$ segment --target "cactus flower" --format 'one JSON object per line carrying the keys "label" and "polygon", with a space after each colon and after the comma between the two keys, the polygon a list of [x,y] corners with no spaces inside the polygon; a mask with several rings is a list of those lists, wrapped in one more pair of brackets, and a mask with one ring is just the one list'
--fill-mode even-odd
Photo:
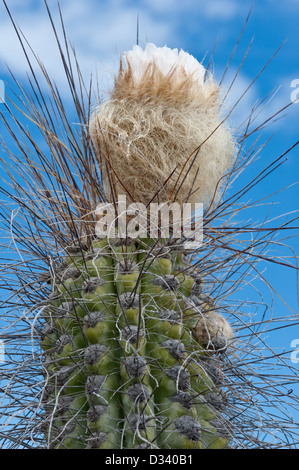
{"label": "cactus flower", "polygon": [[90,133],[101,168],[109,200],[119,194],[129,194],[134,201],[141,203],[176,201],[180,203],[191,202],[204,203],[211,200],[221,186],[221,179],[231,165],[234,154],[234,144],[231,132],[225,120],[220,114],[219,89],[211,74],[191,55],[181,50],[147,44],[144,50],[138,46],[127,52],[121,60],[118,74],[108,100],[96,107],[89,125]]}

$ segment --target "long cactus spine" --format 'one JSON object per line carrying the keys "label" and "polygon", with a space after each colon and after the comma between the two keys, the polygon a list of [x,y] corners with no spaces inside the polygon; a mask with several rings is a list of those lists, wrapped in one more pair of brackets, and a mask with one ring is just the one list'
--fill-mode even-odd
{"label": "long cactus spine", "polygon": [[[71,449],[206,449],[295,447],[298,438],[291,411],[298,405],[298,398],[292,389],[299,380],[294,367],[286,368],[286,361],[271,349],[265,336],[272,320],[263,301],[243,298],[243,291],[265,278],[257,265],[259,259],[296,269],[289,258],[274,260],[267,251],[279,229],[287,230],[290,222],[284,221],[280,227],[235,221],[248,206],[241,198],[280,163],[282,155],[236,192],[228,186],[238,176],[243,177],[249,162],[261,149],[257,146],[244,150],[249,130],[235,137],[221,111],[218,87],[211,74],[193,57],[184,52],[148,44],[145,48],[135,47],[122,58],[109,99],[103,103],[83,81],[76,59],[71,53],[68,42],[59,41],[55,24],[48,8],[74,105],[69,116],[61,95],[38,59],[46,84],[41,84],[34,73],[29,83],[29,93],[16,81],[20,104],[8,98],[0,118],[14,145],[7,139],[1,143],[6,156],[1,160],[10,189],[1,189],[4,200],[1,228],[6,242],[1,269],[2,283],[8,294],[3,303],[4,313],[1,319],[8,360],[2,370],[1,446],[5,447]],[[147,208],[153,203],[162,206],[204,203],[202,247],[186,249],[184,237],[176,239],[174,227],[170,221],[170,236],[153,237],[146,220],[146,237],[98,236],[98,203],[112,207],[120,195],[126,196],[130,205],[138,203]],[[40,144],[30,126],[42,133],[45,142]],[[22,47],[26,50],[26,44],[19,33]],[[296,325],[296,314],[289,317]],[[22,119],[15,117],[21,111]]]}
{"label": "long cactus spine", "polygon": [[45,372],[47,383],[44,399],[46,410],[44,426],[49,445],[55,448],[175,448],[180,449],[223,448],[229,443],[229,433],[224,415],[219,410],[225,409],[225,392],[209,375],[209,363],[218,352],[226,349],[228,340],[219,326],[218,331],[224,341],[221,345],[211,337],[209,351],[196,338],[196,326],[203,316],[204,295],[202,295],[202,281],[190,265],[181,262],[182,253],[172,253],[174,249],[165,245],[157,246],[140,241],[120,239],[110,245],[106,240],[94,240],[88,252],[81,249],[75,260],[70,256],[71,263],[64,265],[65,274],[61,271],[62,283],[54,287],[44,313],[46,325],[42,345],[45,351]]}

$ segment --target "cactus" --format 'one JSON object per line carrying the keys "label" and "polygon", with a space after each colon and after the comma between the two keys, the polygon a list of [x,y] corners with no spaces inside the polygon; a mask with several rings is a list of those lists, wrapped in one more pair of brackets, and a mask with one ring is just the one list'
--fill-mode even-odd
{"label": "cactus", "polygon": [[227,349],[231,335],[227,334],[228,324],[204,293],[203,281],[196,270],[186,260],[180,247],[160,245],[127,239],[115,239],[110,244],[107,239],[94,239],[89,249],[71,247],[68,262],[54,274],[56,283],[43,311],[45,326],[41,343],[45,353],[44,365],[47,384],[44,391],[45,414],[43,427],[48,444],[55,448],[96,448],[100,449],[133,448],[184,449],[225,448],[229,442],[229,422],[222,413],[226,406],[226,395],[220,382],[208,373],[212,365],[217,368],[218,356]]}
{"label": "cactus", "polygon": [[[221,386],[213,381],[208,372],[208,360],[226,350],[232,337],[232,328],[204,294],[201,275],[190,263],[184,245],[173,236],[174,226],[170,221],[168,229],[173,234],[167,238],[154,240],[148,230],[143,238],[98,238],[90,237],[85,248],[82,244],[70,247],[67,259],[50,280],[53,289],[43,314],[46,325],[42,346],[45,352],[46,396],[47,411],[44,420],[48,444],[57,448],[171,448],[184,449],[225,448],[229,441],[229,422],[221,412],[226,398]],[[99,108],[91,118],[89,127],[102,173],[104,187],[109,189],[108,196],[112,205],[113,195],[121,196],[121,188],[113,180],[114,176],[138,204],[148,204],[156,198],[166,204],[176,186],[179,175],[184,169],[184,156],[179,144],[193,138],[185,152],[192,152],[195,142],[204,141],[219,123],[217,107],[217,88],[211,78],[204,80],[205,69],[189,54],[150,45],[143,50],[138,46],[126,55],[126,67],[122,63],[110,100]],[[192,201],[205,196],[209,185],[215,190],[215,183],[203,184],[204,177],[213,167],[215,181],[230,159],[233,146],[229,131],[220,127],[202,153],[200,166],[193,165],[186,174],[179,196],[188,203],[187,193],[196,173],[200,175]],[[178,174],[174,179],[169,179],[171,159],[175,164]],[[145,161],[149,163],[144,180],[139,176]],[[193,120],[196,135],[191,134],[188,128]],[[220,141],[223,155],[216,154]],[[138,56],[138,70],[133,63]],[[182,130],[176,136],[178,125]],[[157,229],[164,233],[158,222]],[[163,184],[167,178],[171,185]],[[100,234],[97,226],[94,235]],[[103,160],[109,163],[108,170]]]}
{"label": "cactus", "polygon": [[[15,103],[4,104],[19,133],[2,112],[2,121],[19,148],[20,157],[3,141],[3,146],[11,162],[2,162],[12,190],[4,195],[18,207],[17,216],[4,206],[7,221],[3,225],[12,238],[18,259],[6,266],[4,279],[9,291],[4,319],[8,323],[3,336],[11,347],[9,364],[3,368],[4,411],[1,418],[4,422],[3,447],[34,447],[61,449],[213,449],[273,447],[265,437],[276,435],[278,446],[297,445],[293,424],[283,416],[283,425],[274,417],[283,413],[276,396],[283,396],[285,384],[296,383],[296,373],[277,384],[269,372],[260,374],[256,364],[262,363],[265,369],[269,360],[257,343],[266,344],[259,328],[264,319],[259,312],[255,323],[246,309],[246,301],[234,298],[240,287],[250,285],[252,274],[264,279],[256,266],[258,259],[274,261],[266,252],[272,236],[281,227],[250,226],[247,222],[236,228],[227,222],[242,211],[238,197],[256,184],[283,156],[279,158],[235,194],[229,193],[229,183],[243,172],[252,156],[252,148],[243,156],[241,150],[248,131],[238,140],[221,111],[220,89],[213,77],[195,58],[185,52],[147,45],[144,50],[137,45],[122,58],[109,99],[101,104],[84,83],[76,59],[74,67],[67,41],[60,42],[50,11],[47,6],[73,99],[77,126],[72,126],[59,93],[39,61],[49,92],[49,106],[35,75],[29,83],[35,100],[19,86],[25,116],[42,133],[48,154],[14,113]],[[177,204],[180,210],[190,204],[191,209],[184,221],[196,225],[199,219],[196,204],[203,203],[203,242],[189,244],[196,233],[177,229],[175,218],[151,220],[150,204],[156,204],[161,211],[168,203]],[[120,216],[120,196],[126,196],[130,205]],[[244,240],[243,234],[248,231],[255,234],[249,241]],[[6,415],[13,416],[12,422],[6,423]],[[288,397],[292,403],[296,405],[297,397]],[[289,260],[280,263],[293,268]]]}

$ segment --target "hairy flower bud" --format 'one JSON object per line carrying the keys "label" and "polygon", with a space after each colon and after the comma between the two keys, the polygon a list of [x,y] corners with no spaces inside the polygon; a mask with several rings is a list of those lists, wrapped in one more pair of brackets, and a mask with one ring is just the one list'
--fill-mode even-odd
{"label": "hairy flower bud", "polygon": [[144,50],[138,45],[125,54],[125,61],[121,60],[119,71],[109,100],[98,106],[91,119],[89,129],[103,176],[108,198],[112,200],[112,194],[128,194],[134,201],[146,204],[152,201],[163,203],[171,201],[183,202],[206,202],[212,199],[220,187],[221,179],[229,169],[234,153],[234,145],[232,135],[224,119],[220,117],[219,89],[211,74],[191,55],[181,50],[147,44]]}

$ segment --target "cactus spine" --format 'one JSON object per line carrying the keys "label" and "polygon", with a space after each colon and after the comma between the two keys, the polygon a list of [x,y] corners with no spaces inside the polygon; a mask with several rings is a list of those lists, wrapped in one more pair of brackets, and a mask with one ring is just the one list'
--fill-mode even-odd
{"label": "cactus spine", "polygon": [[[46,306],[47,327],[54,344],[45,338],[47,360],[45,364],[53,406],[46,418],[48,440],[54,447],[129,448],[172,448],[183,449],[224,448],[229,442],[229,433],[220,409],[225,401],[221,387],[212,380],[207,369],[210,353],[216,356],[227,348],[232,332],[226,320],[202,298],[202,280],[198,272],[185,262],[184,245],[172,237],[156,243],[150,238],[92,239],[88,247],[78,246],[71,249],[62,276],[61,284],[54,284],[52,295],[56,312],[52,312],[53,306]],[[180,142],[187,138],[190,120],[196,117],[199,128],[195,140],[204,139],[218,123],[217,88],[211,78],[205,84],[203,67],[188,54],[148,45],[144,51],[138,47],[126,55],[127,67],[121,66],[110,101],[101,106],[91,118],[89,127],[106,190],[112,204],[114,196],[121,194],[120,183],[138,204],[146,204],[156,198],[165,203],[176,187],[175,179],[159,188],[172,169],[166,163],[171,158],[186,180],[181,186],[184,197],[190,189],[190,182],[197,172],[195,167],[184,173],[184,156],[180,154]],[[201,177],[207,155],[219,174],[231,159],[232,141],[229,131],[221,128],[210,147],[201,153],[204,161],[199,167]],[[225,165],[216,165],[220,160],[214,148],[219,138],[222,144]],[[207,185],[201,183],[197,190],[197,197],[204,197]],[[145,160],[148,164],[144,182],[138,181]],[[201,105],[210,116],[208,125],[201,122],[207,119],[202,113]],[[181,127],[182,135],[176,136],[177,126]],[[135,58],[141,59],[136,70]],[[167,153],[164,138],[171,152]],[[171,233],[175,227],[169,221]],[[118,182],[114,183],[115,172]],[[198,199],[191,197],[193,203]]]}
{"label": "cactus spine", "polygon": [[[0,225],[9,246],[5,246],[0,276],[9,295],[4,302],[4,333],[9,361],[3,366],[1,423],[4,429],[0,439],[3,447],[43,447],[59,449],[214,449],[231,447],[291,447],[298,444],[290,407],[298,408],[298,399],[290,386],[299,382],[293,367],[280,375],[276,371],[287,362],[274,353],[263,337],[271,320],[266,319],[264,299],[256,301],[233,296],[239,289],[253,284],[252,276],[264,279],[255,266],[258,259],[275,261],[266,253],[279,227],[242,223],[235,226],[231,219],[249,206],[240,199],[279,164],[280,156],[240,190],[227,197],[222,198],[222,188],[244,170],[261,148],[252,146],[243,154],[243,143],[254,131],[248,132],[251,116],[244,132],[238,139],[242,151],[236,151],[234,140],[225,118],[221,118],[217,86],[208,71],[188,54],[148,45],[144,51],[136,46],[122,62],[109,101],[92,107],[92,91],[85,86],[75,57],[75,67],[65,35],[63,45],[58,37],[55,23],[47,7],[56,37],[74,107],[75,118],[69,117],[59,91],[38,59],[38,64],[46,81],[48,101],[26,52],[32,74],[27,93],[16,79],[20,103],[17,110],[23,109],[30,126],[17,119],[13,102],[9,101],[0,117],[19,153],[4,140],[5,159],[0,156],[11,190],[0,189],[8,202]],[[152,204],[205,202],[203,248],[187,251],[182,240],[171,236],[149,237],[100,237],[96,230],[98,203],[114,205],[119,195],[125,195],[131,203]],[[36,140],[36,128],[43,134],[46,150]],[[289,256],[280,264],[293,268]],[[18,206],[16,213],[11,213],[11,201]],[[18,32],[24,52],[27,45]],[[290,222],[284,221],[281,227],[286,230]]]}
{"label": "cactus spine", "polygon": [[49,445],[55,448],[96,448],[100,449],[133,448],[184,449],[225,448],[229,441],[229,428],[222,411],[225,407],[226,397],[221,385],[208,371],[221,366],[220,353],[226,350],[228,340],[222,327],[218,327],[218,335],[210,338],[209,344],[200,343],[196,337],[196,325],[212,307],[203,292],[202,279],[186,260],[181,251],[165,244],[158,245],[151,242],[119,239],[110,244],[105,240],[94,239],[88,250],[79,247],[70,251],[68,259],[55,278],[60,283],[55,285],[44,310],[45,329],[42,344],[45,354],[45,375],[47,383],[44,399],[45,409],[44,431]]}

